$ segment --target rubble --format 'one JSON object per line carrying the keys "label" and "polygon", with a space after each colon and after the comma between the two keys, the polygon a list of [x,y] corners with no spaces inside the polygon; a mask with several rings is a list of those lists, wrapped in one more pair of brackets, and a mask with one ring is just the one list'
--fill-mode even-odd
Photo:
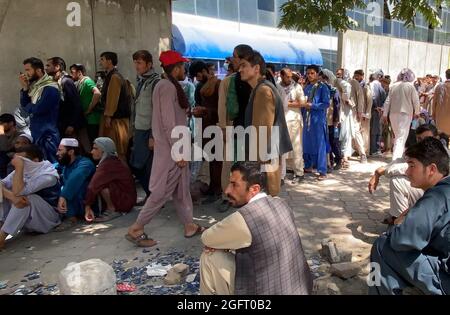
{"label": "rubble", "polygon": [[329,240],[324,240],[321,244],[321,250],[319,250],[319,253],[332,264],[338,263],[351,262],[352,260],[352,251],[350,251],[338,248],[336,244],[333,241]]}
{"label": "rubble", "polygon": [[176,264],[174,267],[169,270],[168,271],[166,276],[163,282],[167,285],[173,285],[180,284],[184,281],[186,277],[189,272],[189,266],[185,264]]}
{"label": "rubble", "polygon": [[346,263],[342,263],[332,264],[330,270],[331,274],[332,274],[339,277],[343,279],[347,279],[351,278],[355,276],[361,271],[361,267],[357,263],[353,263],[345,262]]}

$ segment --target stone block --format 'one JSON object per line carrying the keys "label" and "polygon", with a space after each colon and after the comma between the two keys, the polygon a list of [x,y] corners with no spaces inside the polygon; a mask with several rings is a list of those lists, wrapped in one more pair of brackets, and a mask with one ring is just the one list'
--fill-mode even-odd
{"label": "stone block", "polygon": [[116,286],[116,276],[112,267],[106,263],[99,259],[92,259],[78,263],[69,263],[66,268],[61,271],[59,275],[59,287],[61,295],[117,295]]}
{"label": "stone block", "polygon": [[355,276],[361,271],[361,267],[356,263],[351,263],[345,262],[347,263],[342,263],[332,264],[330,270],[331,274],[341,278],[343,279],[347,279],[351,278]]}
{"label": "stone block", "polygon": [[174,267],[169,270],[168,271],[166,276],[164,279],[164,283],[167,285],[172,285],[181,284],[186,278],[189,272],[189,266],[185,264],[176,264]]}
{"label": "stone block", "polygon": [[352,258],[352,252],[347,250],[339,249],[335,243],[329,240],[325,240],[321,243],[322,247],[320,251],[321,256],[328,260],[331,263],[351,262]]}

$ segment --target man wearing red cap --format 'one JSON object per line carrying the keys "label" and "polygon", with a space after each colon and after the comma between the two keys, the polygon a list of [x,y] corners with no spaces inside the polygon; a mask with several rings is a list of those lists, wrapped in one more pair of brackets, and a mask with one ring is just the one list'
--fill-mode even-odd
{"label": "man wearing red cap", "polygon": [[187,161],[182,160],[174,161],[171,154],[172,147],[178,141],[171,136],[173,129],[178,126],[187,126],[186,110],[190,107],[187,98],[179,82],[185,80],[185,68],[184,63],[188,61],[175,51],[167,51],[160,54],[160,59],[167,78],[160,81],[154,88],[153,97],[152,131],[155,142],[154,149],[154,157],[149,188],[151,194],[147,200],[136,221],[128,230],[127,239],[140,247],[150,247],[156,245],[156,241],[149,239],[143,227],[150,222],[168,200],[172,197],[178,215],[184,226],[184,234],[187,239],[203,232],[203,228],[193,223],[193,206],[189,188],[190,174]]}

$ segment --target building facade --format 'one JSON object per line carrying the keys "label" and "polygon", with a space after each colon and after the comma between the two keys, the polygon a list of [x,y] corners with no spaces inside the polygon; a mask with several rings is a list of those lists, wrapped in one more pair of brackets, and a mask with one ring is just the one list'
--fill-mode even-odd
{"label": "building facade", "polygon": [[[338,34],[328,27],[317,34],[310,34],[281,30],[277,28],[281,17],[280,6],[287,2],[287,0],[175,0],[173,4],[173,25],[187,25],[203,27],[207,30],[222,30],[223,34],[232,31],[234,35],[253,37],[255,41],[266,40],[265,36],[274,36],[280,40],[305,40],[313,44],[320,52],[322,58],[314,58],[318,63],[329,69],[335,70],[342,62],[338,56]],[[348,15],[358,24],[352,29],[374,35],[390,38],[397,38],[425,44],[450,45],[450,8],[442,8],[439,13],[442,21],[442,26],[437,29],[433,29],[428,26],[422,16],[418,16],[415,21],[417,25],[413,28],[406,28],[402,22],[392,19],[390,15],[390,8],[386,0],[369,1],[365,0],[367,8],[348,11]],[[285,64],[282,59],[274,61],[280,65]],[[295,63],[294,67],[301,66]],[[197,57],[193,55],[188,57]]]}

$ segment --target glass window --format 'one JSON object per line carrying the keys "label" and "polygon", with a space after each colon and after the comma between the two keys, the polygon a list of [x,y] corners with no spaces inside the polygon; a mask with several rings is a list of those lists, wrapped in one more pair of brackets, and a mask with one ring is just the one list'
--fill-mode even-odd
{"label": "glass window", "polygon": [[195,14],[195,0],[178,0],[172,2],[173,6],[173,11],[176,12],[192,14]]}
{"label": "glass window", "polygon": [[227,20],[238,21],[238,0],[219,0],[219,18]]}
{"label": "glass window", "polygon": [[258,10],[258,24],[261,25],[265,26],[274,27],[275,25],[275,13],[262,10]]}
{"label": "glass window", "polygon": [[443,30],[448,33],[450,33],[450,11],[447,11],[445,20],[443,22]]}
{"label": "glass window", "polygon": [[258,0],[258,9],[261,10],[272,12],[276,11],[275,10],[275,5],[274,0]]}
{"label": "glass window", "polygon": [[[197,15],[209,17],[213,17],[217,18],[218,17],[218,13],[217,0],[196,0],[197,6]],[[178,1],[173,1],[176,2]]]}
{"label": "glass window", "polygon": [[277,4],[275,10],[276,8],[277,22],[276,20],[277,25],[279,24],[281,17],[281,13],[282,13],[281,9],[280,9],[283,4],[289,1],[287,0],[277,0]]}
{"label": "glass window", "polygon": [[366,25],[365,24],[365,18],[364,14],[357,12],[355,12],[354,15],[354,19],[357,21],[358,25],[356,28],[358,30],[365,30]]}
{"label": "glass window", "polygon": [[389,19],[384,18],[383,21],[383,34],[386,35],[390,36],[392,32],[392,21]]}
{"label": "glass window", "polygon": [[253,24],[257,24],[258,20],[257,13],[257,0],[239,0],[240,20],[240,22],[245,23]]}

